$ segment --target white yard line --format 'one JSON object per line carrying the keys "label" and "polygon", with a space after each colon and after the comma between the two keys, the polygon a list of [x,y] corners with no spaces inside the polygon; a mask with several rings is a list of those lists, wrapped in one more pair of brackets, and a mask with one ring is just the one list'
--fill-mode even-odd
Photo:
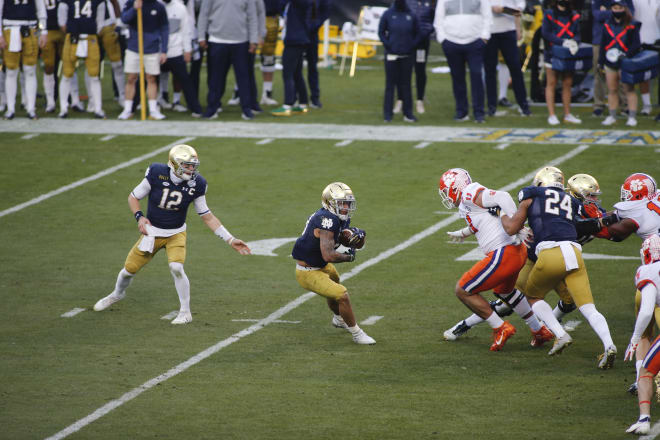
{"label": "white yard line", "polygon": [[371,316],[361,322],[360,325],[372,325],[376,323],[378,321],[383,318],[383,316],[375,315]]}
{"label": "white yard line", "polygon": [[[297,324],[302,322],[300,321],[280,320],[279,320],[274,320],[276,321],[272,321],[272,323],[280,323]],[[232,322],[259,322],[259,319],[232,319]]]}
{"label": "white yard line", "polygon": [[650,431],[649,434],[639,437],[640,440],[654,440],[660,433],[660,422],[658,422],[653,425],[652,426]]}
{"label": "white yard line", "polygon": [[27,134],[22,136],[21,139],[27,140],[32,139],[40,135],[38,134],[40,133],[30,133],[32,134]]}
{"label": "white yard line", "polygon": [[509,147],[510,145],[510,143],[504,143],[496,146],[495,149],[502,150],[503,150]]}
{"label": "white yard line", "polygon": [[414,146],[415,149],[423,149],[427,147],[432,143],[430,142],[422,142]]}
{"label": "white yard line", "polygon": [[61,317],[68,318],[70,318],[86,310],[85,308],[75,308],[61,315]]}
{"label": "white yard line", "polygon": [[344,147],[349,145],[354,141],[350,139],[346,140],[344,140],[336,143],[335,146],[338,147]]}
{"label": "white yard line", "polygon": [[256,142],[257,145],[265,145],[270,143],[274,141],[274,139],[270,138],[265,138],[267,139],[263,139]]}
{"label": "white yard line", "polygon": [[166,320],[172,320],[177,317],[178,313],[178,311],[176,310],[171,312],[170,312],[165,315],[164,315],[159,319]]}
{"label": "white yard line", "polygon": [[[120,397],[104,405],[85,417],[75,422],[46,440],[57,440],[62,439],[76,432],[107,414],[113,410],[137,397],[144,392],[174,376],[184,371],[228,346],[256,332],[290,312],[316,295],[312,292],[307,292],[256,323],[206,349],[160,375],[131,390]],[[360,264],[341,276],[341,282],[346,281],[368,268],[390,257],[429,236],[460,218],[457,213],[452,215],[418,233],[401,243]],[[557,165],[575,156],[588,147],[580,146],[568,153],[550,162],[553,165]],[[510,187],[514,188],[523,183],[530,180],[535,174],[536,170],[506,186],[500,190]]]}
{"label": "white yard line", "polygon": [[99,172],[95,174],[59,188],[50,192],[41,195],[28,201],[4,210],[0,212],[0,217],[19,211],[25,208],[36,204],[60,194],[115,172],[119,170],[130,166],[161,153],[167,151],[173,146],[181,143],[185,143],[195,138],[193,137],[186,137],[177,140],[165,146],[159,148],[151,152],[122,163]]}
{"label": "white yard line", "polygon": [[113,139],[117,136],[115,135],[107,135],[101,138],[100,137],[100,141],[108,141]]}

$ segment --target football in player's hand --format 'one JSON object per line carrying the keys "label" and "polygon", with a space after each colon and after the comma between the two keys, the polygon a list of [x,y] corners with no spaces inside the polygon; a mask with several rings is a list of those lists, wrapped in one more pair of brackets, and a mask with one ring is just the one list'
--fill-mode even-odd
{"label": "football in player's hand", "polygon": [[365,231],[358,228],[352,227],[354,228],[344,229],[340,232],[339,239],[339,243],[344,246],[353,248],[360,249],[365,245],[366,235]]}

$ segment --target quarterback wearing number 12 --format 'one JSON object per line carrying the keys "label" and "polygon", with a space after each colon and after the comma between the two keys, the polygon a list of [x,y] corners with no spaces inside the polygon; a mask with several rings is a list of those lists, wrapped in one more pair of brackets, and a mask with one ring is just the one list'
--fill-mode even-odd
{"label": "quarterback wearing number 12", "polygon": [[[200,162],[195,149],[190,146],[181,144],[170,148],[168,164],[153,163],[148,167],[145,177],[128,197],[128,204],[138,224],[138,229],[142,235],[129,252],[123,268],[118,275],[115,288],[109,295],[99,300],[94,307],[94,311],[102,311],[124,298],[126,290],[136,273],[153,258],[160,249],[165,248],[167,254],[170,270],[180,302],[180,311],[171,324],[186,324],[192,321],[190,309],[190,284],[183,267],[186,254],[186,216],[189,205],[193,204],[197,213],[208,227],[240,254],[245,255],[252,253],[249,248],[243,241],[232,236],[208,207],[206,202],[207,182],[197,171]],[[146,217],[140,209],[140,200],[148,196],[148,209]]]}

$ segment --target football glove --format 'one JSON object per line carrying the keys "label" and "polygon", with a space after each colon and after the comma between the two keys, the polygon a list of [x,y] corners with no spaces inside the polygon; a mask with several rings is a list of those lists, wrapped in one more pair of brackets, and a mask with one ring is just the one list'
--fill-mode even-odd
{"label": "football glove", "polygon": [[487,208],[487,209],[489,213],[490,214],[496,217],[500,217],[500,213],[501,209],[499,206],[493,206],[495,207],[491,207]]}
{"label": "football glove", "polygon": [[567,48],[571,54],[571,55],[575,55],[577,52],[579,47],[578,43],[575,40],[569,39],[563,41],[562,46]]}
{"label": "football glove", "polygon": [[458,231],[450,231],[446,233],[451,237],[451,242],[454,243],[462,243],[466,237],[472,235],[472,230],[468,227],[466,227]]}
{"label": "football glove", "polygon": [[351,247],[352,248],[348,248],[344,253],[345,255],[349,255],[349,260],[347,260],[347,262],[351,262],[355,261],[356,255],[356,249]]}
{"label": "football glove", "polygon": [[638,345],[639,341],[634,341],[632,338],[626,350],[624,358],[624,361],[632,361]]}
{"label": "football glove", "polygon": [[353,233],[349,241],[349,245],[352,247],[356,244],[365,239],[366,235],[366,231],[356,227],[352,227],[350,228],[349,228]]}

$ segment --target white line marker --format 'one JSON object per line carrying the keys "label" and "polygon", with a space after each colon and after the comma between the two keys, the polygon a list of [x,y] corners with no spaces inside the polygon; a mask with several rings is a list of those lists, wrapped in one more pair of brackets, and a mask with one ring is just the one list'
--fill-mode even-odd
{"label": "white line marker", "polygon": [[434,214],[445,215],[451,215],[457,213],[454,211],[434,211]]}
{"label": "white line marker", "polygon": [[22,136],[21,139],[28,140],[36,137],[40,135],[37,133],[30,133],[32,134],[27,134]]}
{"label": "white line marker", "polygon": [[383,318],[383,316],[373,315],[374,316],[370,316],[366,319],[361,322],[360,325],[372,325],[376,323],[378,321]]}
{"label": "white line marker", "polygon": [[432,143],[430,142],[422,142],[414,146],[415,149],[423,149],[430,145]]}
{"label": "white line marker", "polygon": [[[249,327],[221,341],[156,377],[129,391],[117,399],[109,402],[88,415],[70,425],[45,440],[57,440],[62,439],[76,432],[122,405],[134,399],[144,392],[172,377],[177,375],[235,342],[260,330],[317,295],[312,292],[307,292]],[[459,214],[455,214],[433,225],[418,233],[401,243],[358,265],[340,277],[340,281],[346,281],[366,269],[413,245],[459,219]],[[548,163],[554,166],[573,157],[588,148],[588,146],[581,146]],[[520,181],[524,182],[532,179],[537,170],[503,188],[514,188],[518,186]]]}
{"label": "white line marker", "polygon": [[503,150],[510,146],[510,143],[504,143],[496,146],[495,149],[499,150]]}
{"label": "white line marker", "polygon": [[[297,324],[302,322],[300,321],[280,320],[279,320],[271,321],[274,323],[280,323]],[[233,322],[258,322],[261,320],[257,319],[232,319]]]}
{"label": "white line marker", "polygon": [[87,183],[93,181],[122,169],[130,166],[161,153],[167,151],[173,146],[178,144],[185,143],[195,138],[193,137],[186,137],[177,140],[172,143],[148,153],[99,172],[95,174],[41,195],[28,201],[7,209],[0,211],[0,217],[19,211],[25,208],[43,201]]}
{"label": "white line marker", "polygon": [[108,141],[113,139],[117,136],[115,135],[107,135],[101,138],[100,137],[100,141]]}
{"label": "white line marker", "polygon": [[178,313],[179,312],[175,310],[161,317],[160,319],[165,320],[171,320],[177,317]]}
{"label": "white line marker", "polygon": [[577,327],[577,326],[581,324],[581,321],[577,320],[569,320],[571,321],[567,321],[563,326],[564,330],[568,332],[570,332],[574,331]]}
{"label": "white line marker", "polygon": [[338,142],[334,145],[337,147],[342,147],[347,146],[353,142],[353,140],[345,140]]}
{"label": "white line marker", "polygon": [[263,139],[256,142],[257,145],[263,145],[268,144],[274,141],[274,139],[270,138],[265,138],[267,139]]}
{"label": "white line marker", "polygon": [[85,308],[75,308],[61,315],[61,317],[68,318],[72,317],[86,310]]}
{"label": "white line marker", "polygon": [[650,431],[647,435],[639,437],[640,440],[654,440],[660,433],[660,422],[657,422],[652,426]]}

